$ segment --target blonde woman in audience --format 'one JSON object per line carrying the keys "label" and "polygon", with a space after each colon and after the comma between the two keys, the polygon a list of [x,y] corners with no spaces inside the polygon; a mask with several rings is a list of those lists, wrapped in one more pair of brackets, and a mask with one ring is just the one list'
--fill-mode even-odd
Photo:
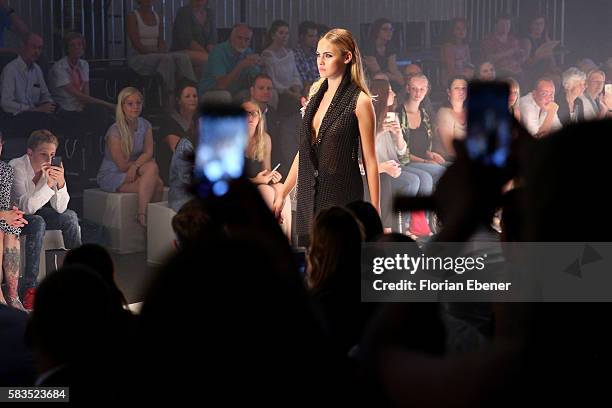
{"label": "blonde woman in audience", "polygon": [[519,123],[520,121],[520,108],[518,103],[520,96],[520,85],[515,79],[510,77],[505,80],[509,83],[510,88],[509,97],[509,108],[511,113]]}
{"label": "blonde woman in audience", "polygon": [[[279,172],[272,168],[271,155],[272,148],[271,137],[265,130],[265,119],[259,106],[256,102],[248,101],[242,105],[247,114],[248,128],[248,139],[245,157],[245,175],[257,186],[259,191],[267,205],[272,209],[274,203],[277,197],[281,197],[283,191],[280,182],[282,176]],[[286,200],[281,213],[282,217],[282,228],[288,238],[291,238],[291,204],[290,200]]]}
{"label": "blonde woman in audience", "polygon": [[466,132],[466,114],[465,103],[467,96],[467,79],[461,75],[450,78],[447,90],[448,100],[448,104],[440,108],[438,112],[436,121],[437,133],[440,139],[439,153],[447,160],[454,158],[455,154],[452,143],[454,139],[464,139]]}
{"label": "blonde woman in audience", "polygon": [[119,93],[116,114],[116,121],[109,129],[106,135],[106,145],[104,157],[97,177],[98,183],[101,189],[108,192],[137,193],[138,197],[138,207],[137,220],[142,226],[146,226],[146,209],[149,202],[156,202],[161,200],[163,192],[163,183],[158,174],[158,167],[153,157],[153,141],[151,124],[141,116],[143,101],[143,96],[136,88],[126,87]]}

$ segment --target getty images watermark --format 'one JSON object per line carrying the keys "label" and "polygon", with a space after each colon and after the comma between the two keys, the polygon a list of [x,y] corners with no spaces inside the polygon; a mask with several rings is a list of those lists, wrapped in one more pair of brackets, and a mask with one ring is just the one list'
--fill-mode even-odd
{"label": "getty images watermark", "polygon": [[396,243],[364,244],[362,248],[362,300],[368,302],[425,302],[448,301],[482,302],[579,301],[612,301],[612,243],[501,243],[493,240],[464,243],[431,243],[422,248],[413,243]]}

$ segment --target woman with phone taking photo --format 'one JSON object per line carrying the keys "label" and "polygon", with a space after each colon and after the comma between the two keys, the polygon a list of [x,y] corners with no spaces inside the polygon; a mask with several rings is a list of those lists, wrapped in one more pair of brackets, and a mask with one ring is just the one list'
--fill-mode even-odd
{"label": "woman with phone taking photo", "polygon": [[372,204],[379,212],[379,178],[375,147],[375,115],[371,96],[364,77],[360,51],[351,33],[343,29],[332,29],[320,39],[317,48],[317,63],[321,79],[312,85],[309,99],[299,131],[300,139],[299,149],[283,186],[283,194],[274,204],[275,213],[279,215],[286,197],[297,183],[297,218],[296,222],[298,246],[309,245],[313,219],[321,209],[342,205],[365,198],[360,162],[363,158],[363,167],[367,180],[369,196]]}
{"label": "woman with phone taking photo", "polygon": [[[281,197],[283,193],[282,184],[279,183],[283,176],[277,171],[279,164],[272,170],[271,161],[271,154],[272,148],[270,135],[265,130],[265,121],[264,116],[258,104],[252,101],[247,101],[242,106],[247,114],[248,136],[245,158],[244,173],[247,178],[258,187],[259,191],[267,205],[272,209],[277,196]],[[288,238],[291,239],[291,206],[287,200],[281,210],[282,214],[282,218],[281,227]]]}

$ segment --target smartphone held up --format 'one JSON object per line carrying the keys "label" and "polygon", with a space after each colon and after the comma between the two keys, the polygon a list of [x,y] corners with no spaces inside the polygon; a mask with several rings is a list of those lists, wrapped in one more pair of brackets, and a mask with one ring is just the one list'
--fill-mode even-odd
{"label": "smartphone held up", "polygon": [[206,104],[201,107],[198,142],[195,151],[195,157],[194,176],[197,183],[197,191],[200,197],[217,196],[222,196],[228,191],[231,180],[241,177],[243,173],[245,158],[245,152],[248,136],[246,113],[240,106],[234,105]]}
{"label": "smartphone held up", "polygon": [[498,168],[505,168],[510,154],[512,140],[511,123],[511,114],[508,106],[509,92],[509,84],[502,82],[480,82],[476,81],[469,84],[467,104],[467,124],[466,147],[469,159],[485,166],[490,166]]}

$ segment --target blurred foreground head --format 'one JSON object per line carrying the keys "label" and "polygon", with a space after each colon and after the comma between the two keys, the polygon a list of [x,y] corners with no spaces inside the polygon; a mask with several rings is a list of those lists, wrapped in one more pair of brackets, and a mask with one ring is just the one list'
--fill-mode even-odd
{"label": "blurred foreground head", "polygon": [[612,219],[608,214],[610,206],[608,184],[612,170],[610,163],[610,153],[612,149],[612,120],[586,122],[569,126],[554,134],[535,143],[526,161],[525,212],[522,241],[609,241]]}

